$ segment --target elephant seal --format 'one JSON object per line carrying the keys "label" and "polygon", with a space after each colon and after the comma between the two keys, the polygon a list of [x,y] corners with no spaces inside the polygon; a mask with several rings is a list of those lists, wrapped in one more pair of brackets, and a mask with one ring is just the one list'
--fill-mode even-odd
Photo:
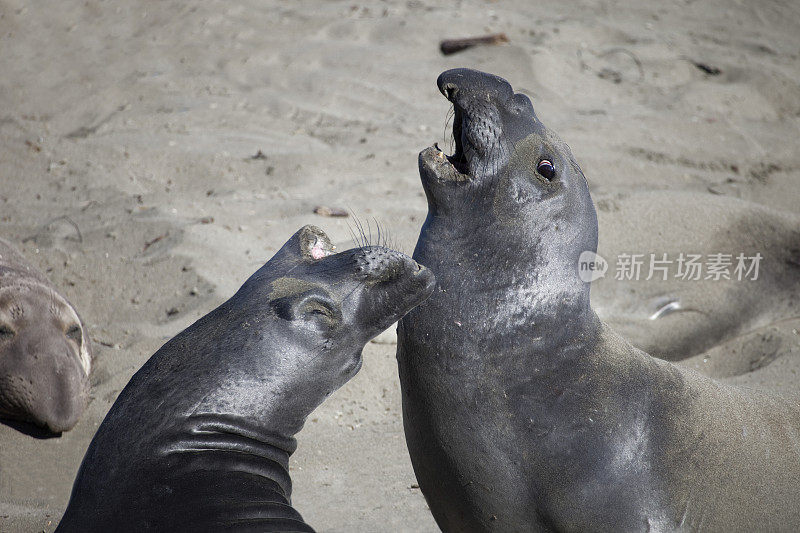
{"label": "elephant seal", "polygon": [[418,165],[430,208],[414,253],[414,259],[435,271],[439,285],[432,296],[403,319],[398,327],[398,353],[405,433],[415,473],[436,521],[444,531],[662,531],[707,529],[717,531],[798,530],[800,521],[800,401],[729,386],[641,352],[600,322],[590,306],[590,286],[579,277],[578,260],[582,252],[596,250],[597,220],[587,183],[569,148],[537,119],[530,101],[501,78],[467,69],[445,71],[438,79],[439,90],[454,104],[455,154],[447,157],[435,147],[421,151]]}
{"label": "elephant seal", "polygon": [[430,294],[435,283],[432,273],[403,254],[382,247],[366,246],[335,254],[327,236],[319,229],[308,225],[299,231],[227,301],[192,325],[161,347],[130,380],[101,424],[83,460],[58,532],[155,531],[313,531],[290,504],[291,484],[287,461],[297,446],[294,438],[311,412],[360,369],[362,350],[366,343]]}
{"label": "elephant seal", "polygon": [[0,238],[0,418],[34,424],[54,433],[66,431],[74,427],[87,405],[90,387],[89,376],[92,360],[91,345],[85,327],[75,309],[52,285],[45,276],[33,267],[7,242]]}

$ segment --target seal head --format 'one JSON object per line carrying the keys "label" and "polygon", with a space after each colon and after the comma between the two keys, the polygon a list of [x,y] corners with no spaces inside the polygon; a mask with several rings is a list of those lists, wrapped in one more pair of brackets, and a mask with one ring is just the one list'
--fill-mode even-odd
{"label": "seal head", "polygon": [[[456,264],[484,273],[470,282],[476,284],[469,302],[482,294],[502,292],[505,305],[516,305],[520,291],[527,291],[542,300],[540,305],[518,309],[510,326],[525,324],[526,330],[533,319],[543,327],[553,321],[553,314],[547,307],[571,307],[572,313],[584,316],[589,309],[589,283],[582,281],[578,271],[578,259],[584,251],[597,251],[597,219],[586,181],[568,146],[540,122],[528,96],[514,92],[507,81],[499,77],[467,69],[454,69],[442,73],[436,81],[440,91],[452,102],[455,114],[453,126],[455,152],[448,157],[434,145],[419,154],[419,169],[430,208],[413,257],[436,271],[440,285],[448,282],[450,268],[441,263]],[[548,338],[564,325],[560,320],[558,326],[547,331]],[[492,242],[491,254],[485,248],[485,242]]]}
{"label": "seal head", "polygon": [[72,429],[87,405],[90,385],[88,378],[92,359],[90,343],[83,324],[72,306],[56,291],[42,275],[12,259],[23,259],[0,243],[0,264],[0,418],[35,424],[55,434]]}
{"label": "seal head", "polygon": [[[340,357],[348,353],[348,346],[353,348],[341,377],[348,379],[361,367],[361,349],[367,342],[400,318],[411,308],[429,295],[435,282],[432,272],[401,253],[378,246],[368,246],[336,253],[328,237],[318,227],[306,226],[291,238],[268,263],[248,280],[230,302],[231,307],[250,313],[254,310],[243,302],[269,302],[269,312],[283,321],[284,344],[298,345],[298,356],[293,361],[301,361],[304,353],[312,354],[316,359],[319,350],[331,351]],[[328,360],[324,362],[325,368],[335,370]]]}

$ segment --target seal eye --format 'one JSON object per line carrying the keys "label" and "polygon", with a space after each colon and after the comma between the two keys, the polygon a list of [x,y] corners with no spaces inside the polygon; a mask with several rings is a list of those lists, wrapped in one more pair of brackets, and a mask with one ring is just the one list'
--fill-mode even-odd
{"label": "seal eye", "polygon": [[318,307],[315,306],[310,308],[309,314],[314,315],[322,316],[328,318],[332,318],[332,312],[328,309],[322,306]]}
{"label": "seal eye", "polygon": [[71,326],[66,332],[66,336],[80,345],[82,340],[82,336],[80,327],[76,325]]}
{"label": "seal eye", "polygon": [[332,299],[327,296],[314,295],[308,297],[303,300],[300,314],[308,318],[316,320],[322,320],[324,323],[331,324],[337,323],[340,319],[340,312],[337,305]]}
{"label": "seal eye", "polygon": [[0,324],[0,340],[3,340],[12,338],[15,334],[15,332],[8,326],[4,324]]}
{"label": "seal eye", "polygon": [[539,162],[537,168],[537,172],[542,176],[549,181],[551,181],[554,179],[556,171],[554,165],[548,159],[544,159]]}
{"label": "seal eye", "polygon": [[333,307],[334,303],[327,301],[318,299],[314,299],[306,303],[303,313],[305,317],[324,329],[332,329],[339,323],[340,319],[337,312]]}

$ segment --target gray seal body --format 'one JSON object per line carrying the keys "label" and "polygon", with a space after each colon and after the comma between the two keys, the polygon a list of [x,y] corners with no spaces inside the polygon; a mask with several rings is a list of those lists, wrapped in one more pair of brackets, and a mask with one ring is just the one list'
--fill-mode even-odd
{"label": "gray seal body", "polygon": [[84,325],[73,306],[58,292],[44,275],[33,267],[7,242],[0,238],[0,419],[38,426],[55,435],[74,427],[87,405],[90,387],[89,378],[92,360],[91,344]]}
{"label": "gray seal body", "polygon": [[800,402],[728,386],[642,352],[604,326],[589,306],[589,284],[580,279],[577,260],[582,252],[597,250],[597,219],[586,181],[569,148],[539,121],[527,96],[515,93],[503,78],[458,68],[444,73],[437,79],[440,90],[454,105],[455,154],[446,157],[436,146],[422,151],[418,161],[429,208],[413,257],[436,273],[437,287],[431,297],[401,320],[398,330],[398,354],[406,438],[415,473],[437,523],[445,531],[552,531],[797,530],[800,526]]}
{"label": "gray seal body", "polygon": [[295,436],[312,410],[360,369],[363,345],[431,293],[434,281],[431,272],[400,253],[374,246],[333,253],[329,239],[318,229],[308,225],[298,232],[227,301],[166,343],[129,381],[99,428],[82,462],[59,532],[158,531],[313,531],[291,505],[291,482],[287,462],[296,445]]}

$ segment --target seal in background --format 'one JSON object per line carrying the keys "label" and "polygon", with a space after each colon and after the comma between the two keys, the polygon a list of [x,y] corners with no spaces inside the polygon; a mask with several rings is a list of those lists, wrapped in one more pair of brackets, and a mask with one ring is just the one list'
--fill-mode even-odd
{"label": "seal in background", "polygon": [[89,378],[92,361],[91,344],[85,327],[75,309],[52,285],[43,274],[30,265],[8,242],[0,239],[0,418],[35,424],[53,433],[67,431],[75,426],[87,405],[90,387]]}

